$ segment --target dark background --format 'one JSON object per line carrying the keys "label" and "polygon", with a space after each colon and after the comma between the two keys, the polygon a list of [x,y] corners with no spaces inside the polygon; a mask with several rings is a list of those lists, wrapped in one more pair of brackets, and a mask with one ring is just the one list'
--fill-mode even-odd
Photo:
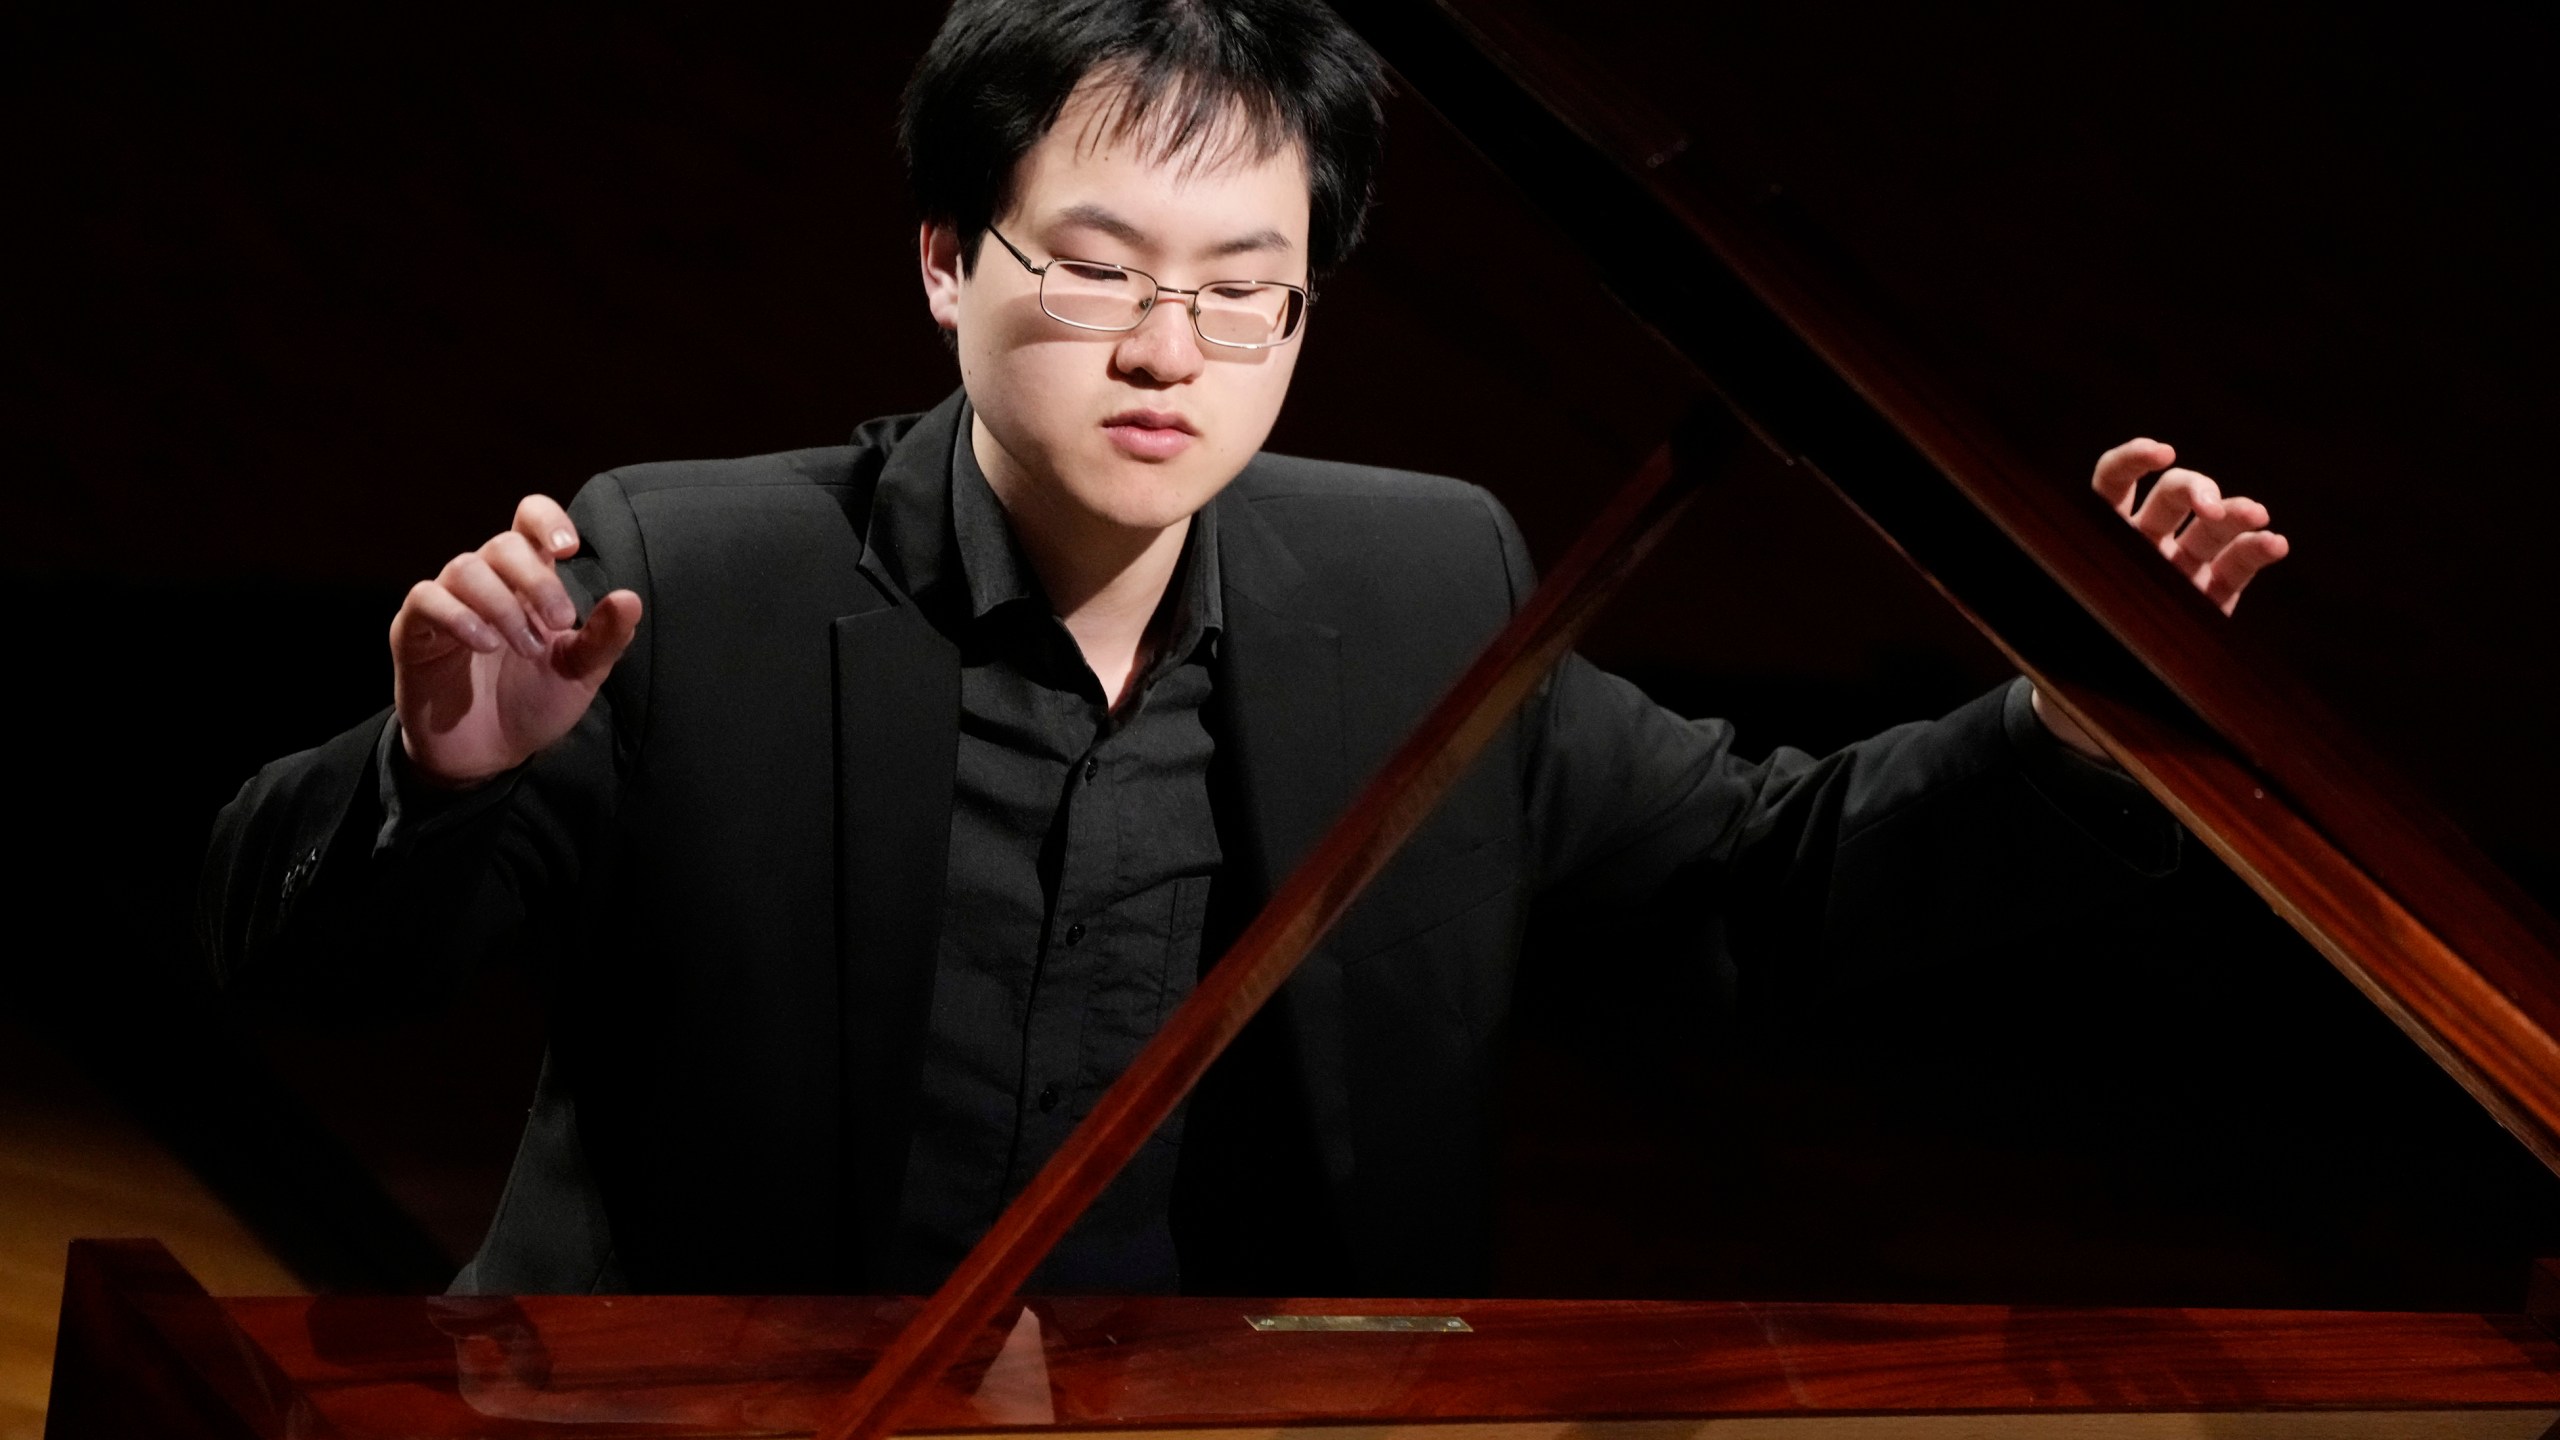
{"label": "dark background", "polygon": [[[209,817],[256,764],[353,724],[388,700],[382,630],[406,585],[503,524],[516,498],[628,461],[826,444],[869,415],[929,406],[955,382],[915,293],[912,227],[889,138],[897,88],[937,19],[932,9],[778,17],[574,3],[523,13],[218,14],[169,6],[16,13],[4,125],[17,211],[5,375],[14,482],[0,488],[0,595],[13,619],[5,729],[20,835],[5,1002],[79,1056],[318,1285],[436,1287],[485,1223],[529,1090],[540,1018],[513,977],[391,1025],[229,1014],[193,988],[187,902]],[[2274,508],[2297,550],[2240,612],[2530,891],[2554,898],[2551,613],[2541,555],[2560,510],[2552,485],[2548,23],[2487,6],[2347,16],[2316,8],[1576,3],[1549,17],[1686,130],[1697,162],[1765,191],[1785,233],[2068,491],[2105,444],[2146,432]],[[1515,1292],[2513,1308],[2527,1256],[2560,1252],[2560,1187],[2199,848],[2185,873],[2118,914],[1802,1016],[1722,1015],[1649,916],[1573,941],[1639,1003],[1601,1007],[1562,965],[1533,974],[1518,1039],[1503,1273]],[[1588,264],[1422,103],[1400,94],[1372,244],[1326,288],[1275,449],[1454,473],[1494,488],[1548,559],[1701,392],[1677,359],[1602,292]],[[1773,469],[1725,476],[1587,646],[1679,708],[1736,716],[1749,748],[1825,745],[1958,703],[2002,678],[1994,653],[1828,491]]]}

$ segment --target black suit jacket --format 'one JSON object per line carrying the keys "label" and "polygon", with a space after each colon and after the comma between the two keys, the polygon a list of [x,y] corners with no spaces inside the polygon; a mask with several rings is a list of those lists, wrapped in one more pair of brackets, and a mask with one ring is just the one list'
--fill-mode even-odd
{"label": "black suit jacket", "polygon": [[[929,414],[868,423],[848,445],[732,461],[644,465],[599,476],[573,504],[586,546],[567,571],[582,600],[628,585],[646,606],[637,641],[573,735],[451,812],[384,830],[383,717],[261,771],[220,818],[207,871],[203,922],[219,973],[385,1002],[505,949],[528,952],[549,982],[554,1027],[539,1094],[499,1216],[459,1289],[769,1292],[862,1287],[866,1246],[894,1212],[928,1013],[956,749],[958,656],[909,602],[860,568],[871,494],[887,469],[949,466],[958,398]],[[1575,659],[1523,711],[1275,1001],[1292,1102],[1350,1286],[1379,1292],[1466,1293],[1485,1283],[1495,1054],[1528,903],[1557,888],[1602,901],[1685,887],[1709,905],[1748,904],[1753,933],[1787,935],[1788,963],[1821,971],[1943,949],[2015,925],[2132,871],[2031,779],[2000,695],[1818,760],[1790,750],[1746,763],[1721,721],[1683,721]],[[1225,913],[1248,915],[1531,588],[1530,564],[1510,520],[1482,490],[1440,478],[1263,455],[1217,499],[1226,618],[1213,717],[1229,857]],[[1609,985],[1612,956],[1564,958]]]}

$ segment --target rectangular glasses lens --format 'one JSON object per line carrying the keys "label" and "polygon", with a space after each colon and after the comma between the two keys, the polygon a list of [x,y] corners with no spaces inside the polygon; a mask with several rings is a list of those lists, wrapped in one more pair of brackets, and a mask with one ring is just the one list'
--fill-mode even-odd
{"label": "rectangular glasses lens", "polygon": [[1042,303],[1049,314],[1067,323],[1109,330],[1134,328],[1143,315],[1142,295],[1151,294],[1151,287],[1143,286],[1128,272],[1109,266],[1060,260],[1053,262],[1042,282]]}
{"label": "rectangular glasses lens", "polygon": [[1282,286],[1246,284],[1204,287],[1198,298],[1200,331],[1205,338],[1215,342],[1239,345],[1269,344],[1290,332],[1298,299],[1294,291]]}

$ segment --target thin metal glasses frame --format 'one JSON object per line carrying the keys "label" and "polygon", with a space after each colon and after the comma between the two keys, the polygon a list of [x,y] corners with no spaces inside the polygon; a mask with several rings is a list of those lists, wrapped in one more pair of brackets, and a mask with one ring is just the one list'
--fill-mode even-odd
{"label": "thin metal glasses frame", "polygon": [[[1220,279],[1189,289],[1164,285],[1149,273],[1124,264],[1057,255],[1046,263],[1035,265],[1022,250],[991,225],[986,230],[1031,274],[1039,279],[1042,312],[1063,325],[1099,333],[1127,333],[1141,326],[1163,296],[1188,297],[1183,307],[1197,336],[1203,344],[1250,351],[1271,349],[1292,343],[1303,333],[1305,316],[1316,298],[1309,288],[1287,282],[1256,279]],[[1125,326],[1104,326],[1068,319],[1050,309],[1046,295],[1047,272],[1061,262],[1123,272],[1154,288],[1153,293],[1142,303],[1137,318]],[[1202,291],[1228,285],[1272,286],[1295,293],[1298,299],[1294,325],[1278,339],[1255,343],[1216,339],[1201,329],[1199,297]]]}

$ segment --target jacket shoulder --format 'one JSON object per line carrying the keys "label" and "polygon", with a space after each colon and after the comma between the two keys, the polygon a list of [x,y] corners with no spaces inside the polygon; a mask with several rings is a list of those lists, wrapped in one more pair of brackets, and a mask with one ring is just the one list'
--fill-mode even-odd
{"label": "jacket shoulder", "polygon": [[840,487],[851,484],[857,469],[858,447],[839,445],[724,459],[650,462],[616,467],[597,478],[613,482],[625,495],[634,498],[691,490],[732,490],[765,487]]}
{"label": "jacket shoulder", "polygon": [[1330,571],[1347,565],[1442,580],[1475,573],[1514,587],[1529,578],[1526,552],[1513,519],[1489,490],[1461,480],[1413,471],[1267,454],[1257,456],[1232,487],[1256,521],[1268,526],[1310,569]]}
{"label": "jacket shoulder", "polygon": [[1457,479],[1420,472],[1267,453],[1258,454],[1234,482],[1241,498],[1258,506],[1291,503],[1337,501],[1353,503],[1380,501],[1435,502],[1481,509],[1495,503],[1484,488]]}
{"label": "jacket shoulder", "polygon": [[911,414],[878,418],[859,426],[848,444],[803,448],[737,458],[651,462],[617,467],[601,475],[630,497],[695,490],[749,490],[772,487],[845,489],[870,485],[890,453],[924,416]]}

